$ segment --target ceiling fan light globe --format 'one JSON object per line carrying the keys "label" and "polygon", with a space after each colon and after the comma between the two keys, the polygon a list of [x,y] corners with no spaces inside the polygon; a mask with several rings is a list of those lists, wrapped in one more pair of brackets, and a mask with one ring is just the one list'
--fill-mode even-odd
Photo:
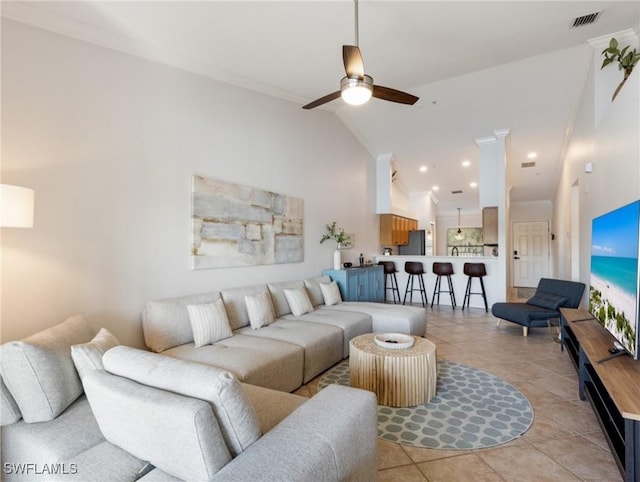
{"label": "ceiling fan light globe", "polygon": [[365,75],[365,80],[355,79],[351,79],[346,77],[341,80],[341,97],[346,103],[355,106],[365,104],[372,97],[373,89],[373,79],[370,77]]}

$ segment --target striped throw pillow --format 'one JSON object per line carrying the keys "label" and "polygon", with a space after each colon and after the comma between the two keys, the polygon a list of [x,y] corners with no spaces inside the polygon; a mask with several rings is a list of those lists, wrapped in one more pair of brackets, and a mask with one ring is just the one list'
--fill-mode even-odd
{"label": "striped throw pillow", "polygon": [[313,311],[314,309],[307,292],[303,286],[299,288],[289,289],[284,289],[283,291],[292,313],[295,316],[299,316]]}
{"label": "striped throw pillow", "polygon": [[222,299],[219,299],[212,303],[192,305],[187,305],[187,308],[194,338],[195,347],[200,347],[205,345],[212,344],[219,340],[231,337],[233,335]]}
{"label": "striped throw pillow", "polygon": [[274,320],[274,311],[269,293],[267,291],[256,295],[249,295],[245,296],[245,302],[251,327],[256,330],[273,322]]}

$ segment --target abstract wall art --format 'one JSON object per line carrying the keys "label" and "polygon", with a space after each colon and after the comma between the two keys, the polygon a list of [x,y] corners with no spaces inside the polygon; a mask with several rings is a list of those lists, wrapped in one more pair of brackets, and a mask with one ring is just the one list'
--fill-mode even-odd
{"label": "abstract wall art", "polygon": [[303,262],[303,200],[298,198],[200,176],[193,176],[192,209],[193,242],[191,255],[193,269],[199,269]]}

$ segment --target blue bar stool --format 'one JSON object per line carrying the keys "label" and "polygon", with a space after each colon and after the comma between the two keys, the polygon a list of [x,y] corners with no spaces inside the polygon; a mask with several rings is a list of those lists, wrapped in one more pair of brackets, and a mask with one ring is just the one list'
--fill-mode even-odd
{"label": "blue bar stool", "polygon": [[[456,300],[451,277],[454,273],[452,262],[434,262],[432,267],[433,273],[437,275],[431,303],[432,308],[437,294],[437,304],[439,305],[440,294],[444,292],[450,294],[452,308],[455,309],[456,305]],[[448,284],[449,291],[441,289],[441,283],[442,277],[446,277]]]}
{"label": "blue bar stool", "polygon": [[[426,307],[428,300],[423,277],[424,271],[422,262],[413,262],[407,261],[405,264],[405,271],[408,275],[407,283],[403,304],[406,304],[407,294],[410,294],[410,305],[412,302],[413,291],[419,291],[420,293],[423,307]],[[418,288],[414,289],[414,278],[418,277]]]}
{"label": "blue bar stool", "polygon": [[[398,285],[396,275],[397,272],[395,263],[392,261],[379,261],[378,264],[383,266],[385,275],[385,303],[387,300],[386,296],[388,290],[392,290],[392,298],[394,304],[400,303],[400,297]],[[395,301],[397,296],[397,302]]]}
{"label": "blue bar stool", "polygon": [[[488,305],[483,281],[483,277],[486,276],[486,269],[484,263],[465,263],[463,268],[464,274],[468,276],[468,278],[462,310],[465,306],[469,307],[469,299],[472,294],[480,294],[483,298],[486,312],[488,312]],[[481,292],[471,292],[473,278],[478,278],[480,282]]]}

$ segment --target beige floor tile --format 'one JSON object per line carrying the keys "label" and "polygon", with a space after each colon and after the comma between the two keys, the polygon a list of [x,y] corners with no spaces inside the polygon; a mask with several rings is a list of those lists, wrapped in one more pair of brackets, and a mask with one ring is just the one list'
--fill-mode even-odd
{"label": "beige floor tile", "polygon": [[462,455],[418,464],[418,467],[430,482],[475,481],[473,482],[490,481],[502,481],[503,479],[488,465],[476,454],[466,454]]}
{"label": "beige floor tile", "polygon": [[603,449],[607,451],[610,451],[609,447],[604,435],[601,430],[599,430],[589,433],[584,433],[580,435],[585,438]]}
{"label": "beige floor tile", "polygon": [[611,454],[602,450],[599,446],[587,441],[582,437],[576,436],[570,438],[559,440],[551,440],[533,444],[539,450],[546,454],[565,467],[578,477],[584,481],[603,482],[611,481],[616,482],[620,481],[620,474]]}
{"label": "beige floor tile", "polygon": [[405,451],[403,446],[378,438],[378,463],[377,468],[380,470],[407,465],[412,463],[412,461]]}
{"label": "beige floor tile", "polygon": [[538,404],[547,403],[555,403],[560,402],[562,398],[546,389],[542,383],[537,383],[534,381],[526,381],[522,382],[517,382],[513,383],[527,398],[533,406]]}
{"label": "beige floor tile", "polygon": [[541,414],[535,414],[534,422],[528,431],[523,435],[523,439],[530,443],[551,439],[565,439],[574,436],[575,433],[558,424],[553,420]]}
{"label": "beige floor tile", "polygon": [[407,466],[383,470],[378,471],[378,482],[426,482],[427,480],[416,466],[412,464]]}
{"label": "beige floor tile", "polygon": [[506,481],[523,482],[539,482],[546,481],[553,482],[576,481],[580,480],[560,464],[532,446],[518,446],[485,451],[478,454],[486,463]]}
{"label": "beige floor tile", "polygon": [[535,409],[539,413],[549,418],[559,426],[578,434],[594,432],[600,428],[593,412],[590,408],[584,407],[570,401],[562,401],[557,403],[546,403],[538,405]]}
{"label": "beige floor tile", "polygon": [[405,446],[404,449],[412,461],[416,463],[424,462],[457,456],[470,453],[473,451],[453,450],[444,450],[423,448],[417,447]]}

